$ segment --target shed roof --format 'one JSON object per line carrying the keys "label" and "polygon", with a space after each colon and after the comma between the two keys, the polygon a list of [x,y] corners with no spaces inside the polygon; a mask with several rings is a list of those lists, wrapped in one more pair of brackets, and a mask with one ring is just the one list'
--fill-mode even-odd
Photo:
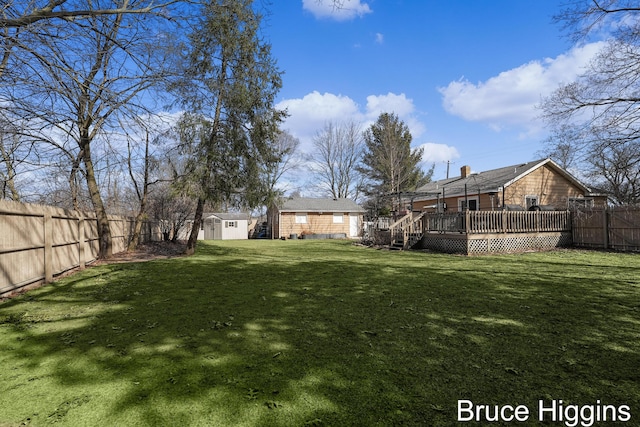
{"label": "shed roof", "polygon": [[343,198],[334,199],[330,198],[313,198],[298,197],[286,199],[279,209],[280,212],[364,212],[366,211],[353,201],[349,199]]}
{"label": "shed roof", "polygon": [[249,218],[248,214],[244,213],[210,213],[203,215],[205,219],[208,218],[215,217],[222,220],[248,220]]}
{"label": "shed roof", "polygon": [[445,197],[453,197],[465,194],[465,186],[467,192],[480,193],[487,193],[507,187],[533,171],[541,167],[546,165],[553,169],[586,193],[590,192],[590,189],[568,172],[550,159],[538,160],[477,173],[473,173],[464,178],[460,176],[452,178],[431,182],[417,189],[414,194],[414,200],[429,200],[444,193]]}

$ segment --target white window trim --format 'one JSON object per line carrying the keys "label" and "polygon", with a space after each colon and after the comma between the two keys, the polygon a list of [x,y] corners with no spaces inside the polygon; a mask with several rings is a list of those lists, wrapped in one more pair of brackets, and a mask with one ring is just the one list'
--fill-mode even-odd
{"label": "white window trim", "polygon": [[306,224],[307,222],[307,213],[295,213],[295,223],[298,224]]}
{"label": "white window trim", "polygon": [[344,213],[333,213],[333,223],[336,224],[343,224],[344,222]]}
{"label": "white window trim", "polygon": [[529,200],[535,198],[536,204],[538,207],[540,204],[540,199],[538,195],[531,194],[529,195],[525,195],[524,198],[524,204],[527,209],[534,205],[529,203]]}
{"label": "white window trim", "polygon": [[470,201],[475,201],[476,203],[476,210],[479,210],[480,205],[479,202],[479,197],[477,196],[470,196],[465,199],[464,197],[460,198],[458,198],[458,211],[460,212],[464,211],[463,207],[465,200]]}

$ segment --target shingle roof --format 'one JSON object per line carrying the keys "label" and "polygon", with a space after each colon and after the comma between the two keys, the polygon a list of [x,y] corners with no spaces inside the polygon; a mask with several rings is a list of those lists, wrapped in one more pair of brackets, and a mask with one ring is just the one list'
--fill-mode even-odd
{"label": "shingle roof", "polygon": [[547,164],[559,172],[576,185],[582,188],[586,192],[590,191],[587,187],[565,170],[563,169],[550,159],[543,159],[477,173],[472,173],[465,178],[457,177],[431,182],[417,189],[415,200],[427,200],[433,198],[436,194],[440,194],[444,193],[446,197],[464,195],[466,185],[466,191],[476,193],[487,193],[491,191],[496,191],[501,187],[506,187],[536,169]]}
{"label": "shingle roof", "polygon": [[291,198],[286,200],[279,209],[280,212],[364,212],[366,211],[350,199],[342,198],[337,199],[325,198],[310,198],[299,197],[295,198]]}

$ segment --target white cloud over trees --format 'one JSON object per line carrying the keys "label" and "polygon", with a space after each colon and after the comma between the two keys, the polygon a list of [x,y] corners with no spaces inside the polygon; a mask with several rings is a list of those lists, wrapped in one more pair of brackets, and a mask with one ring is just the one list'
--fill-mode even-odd
{"label": "white cloud over trees", "polygon": [[423,134],[426,126],[418,119],[413,101],[404,94],[389,93],[381,95],[370,95],[366,97],[366,104],[362,106],[348,96],[313,91],[301,98],[288,99],[282,101],[275,106],[279,109],[286,109],[289,114],[283,127],[295,136],[301,140],[301,149],[305,151],[310,148],[311,140],[317,131],[330,121],[338,123],[348,121],[361,123],[364,129],[371,125],[382,112],[394,113],[406,123],[415,139]]}
{"label": "white cloud over trees", "polygon": [[485,123],[497,131],[507,127],[519,127],[531,134],[538,132],[544,125],[539,118],[540,112],[537,107],[543,98],[551,94],[560,84],[571,82],[583,71],[598,50],[603,46],[602,41],[573,48],[567,53],[556,57],[531,62],[501,73],[483,82],[473,83],[463,78],[438,89],[442,95],[443,108],[449,113],[469,121]]}

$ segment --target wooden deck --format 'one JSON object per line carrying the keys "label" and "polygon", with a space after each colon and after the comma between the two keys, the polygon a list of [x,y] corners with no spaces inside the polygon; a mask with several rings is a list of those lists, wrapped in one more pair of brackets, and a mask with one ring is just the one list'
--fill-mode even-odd
{"label": "wooden deck", "polygon": [[398,249],[419,248],[455,253],[477,254],[484,253],[502,253],[549,249],[557,247],[578,246],[629,251],[640,251],[640,209],[636,207],[617,207],[615,208],[572,211],[474,211],[447,213],[410,213],[389,226],[388,231],[378,231],[381,243]]}
{"label": "wooden deck", "polygon": [[567,211],[469,211],[450,213],[409,213],[389,226],[387,245],[398,249],[421,248],[431,249],[445,252],[470,254],[504,252],[517,252],[533,249],[546,249],[571,244],[571,213]]}
{"label": "wooden deck", "polygon": [[456,213],[431,213],[423,215],[423,232],[428,233],[453,233],[476,234],[507,233],[530,233],[571,231],[571,213],[566,211],[467,211]]}

